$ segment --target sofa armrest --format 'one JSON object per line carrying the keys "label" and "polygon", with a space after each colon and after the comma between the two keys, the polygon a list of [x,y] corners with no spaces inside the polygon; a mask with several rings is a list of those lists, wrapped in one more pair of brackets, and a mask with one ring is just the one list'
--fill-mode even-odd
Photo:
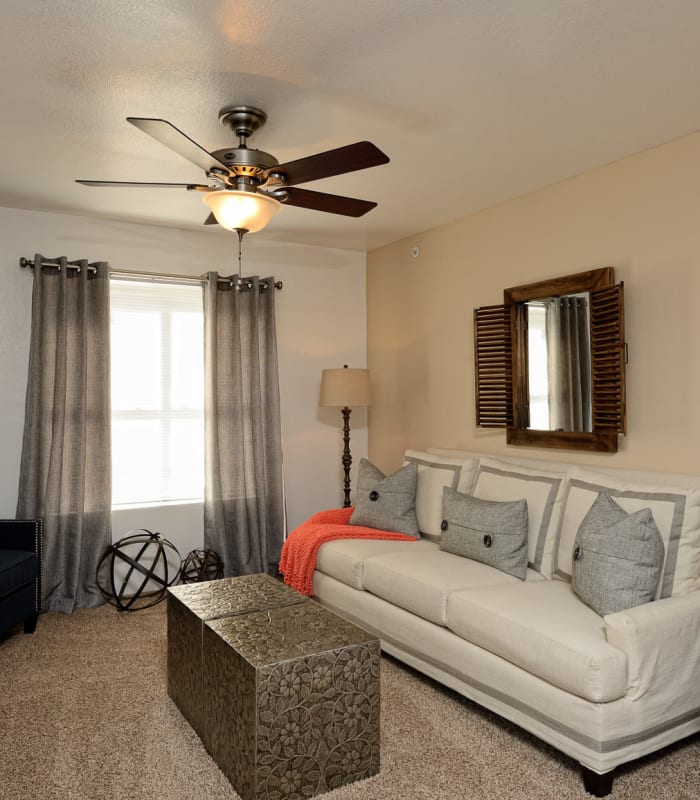
{"label": "sofa armrest", "polygon": [[688,594],[655,601],[604,617],[607,642],[624,652],[628,660],[628,683],[627,698],[636,700],[650,693],[668,697],[668,702],[672,704],[674,698],[687,698],[697,696],[697,688],[700,684],[700,590]]}
{"label": "sofa armrest", "polygon": [[41,562],[42,534],[42,522],[39,518],[32,520],[0,520],[0,549],[11,550],[25,550],[33,552]]}

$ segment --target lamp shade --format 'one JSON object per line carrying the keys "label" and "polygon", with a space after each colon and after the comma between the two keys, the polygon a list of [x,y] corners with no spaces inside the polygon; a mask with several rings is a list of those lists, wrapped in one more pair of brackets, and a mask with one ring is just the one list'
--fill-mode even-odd
{"label": "lamp shade", "polygon": [[369,369],[350,369],[345,367],[334,369],[323,369],[322,374],[320,400],[320,406],[358,407],[371,405],[369,374]]}
{"label": "lamp shade", "polygon": [[203,195],[203,201],[210,209],[221,226],[230,230],[244,230],[248,232],[255,232],[263,229],[281,208],[280,202],[269,196],[260,193],[235,190],[221,190],[207,193]]}

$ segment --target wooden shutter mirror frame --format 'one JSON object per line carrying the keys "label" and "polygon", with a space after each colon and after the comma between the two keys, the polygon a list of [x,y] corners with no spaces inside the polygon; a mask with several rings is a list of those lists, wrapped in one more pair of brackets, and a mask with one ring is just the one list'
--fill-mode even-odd
{"label": "wooden shutter mirror frame", "polygon": [[[624,316],[623,283],[615,285],[614,268],[606,267],[560,278],[504,289],[504,306],[490,306],[474,310],[477,425],[483,427],[506,427],[508,444],[553,448],[609,452],[617,452],[618,435],[626,433],[626,417]],[[529,428],[529,404],[526,301],[589,291],[591,302],[591,378],[592,432],[573,432],[534,430]],[[509,335],[501,330],[510,326]]]}
{"label": "wooden shutter mirror frame", "polygon": [[476,380],[476,418],[478,427],[498,428],[513,426],[512,375],[512,342],[510,310],[502,306],[489,306],[474,309],[475,372]]}

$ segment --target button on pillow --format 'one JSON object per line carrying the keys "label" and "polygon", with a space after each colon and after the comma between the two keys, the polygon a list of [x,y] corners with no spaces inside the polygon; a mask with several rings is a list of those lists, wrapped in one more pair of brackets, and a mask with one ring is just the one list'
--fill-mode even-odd
{"label": "button on pillow", "polygon": [[418,538],[419,532],[415,508],[417,477],[417,463],[408,463],[393,474],[387,476],[363,457],[359,463],[358,481],[355,499],[355,509],[349,520],[349,524],[402,533]]}
{"label": "button on pillow", "polygon": [[664,558],[664,545],[650,508],[646,508],[629,514],[607,494],[599,494],[579,527],[573,547],[572,588],[581,600],[602,616],[646,603],[654,598]]}
{"label": "button on pillow", "polygon": [[506,502],[480,499],[446,487],[443,491],[443,513],[445,518],[442,525],[441,550],[479,561],[525,581],[527,571],[528,505],[525,499]]}

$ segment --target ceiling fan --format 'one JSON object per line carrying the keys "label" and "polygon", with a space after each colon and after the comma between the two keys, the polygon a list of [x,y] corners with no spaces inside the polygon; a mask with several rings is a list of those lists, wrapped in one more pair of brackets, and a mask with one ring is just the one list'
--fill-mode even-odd
{"label": "ceiling fan", "polygon": [[165,119],[127,117],[128,122],[205,171],[209,184],[80,180],[75,181],[85,186],[175,188],[202,192],[204,202],[212,211],[203,224],[219,224],[231,230],[250,232],[263,228],[283,204],[353,217],[360,217],[378,205],[374,202],[298,188],[300,184],[388,163],[390,159],[371,142],[362,141],[281,164],[269,153],[248,147],[247,138],[266,123],[267,116],[264,111],[248,105],[234,105],[221,108],[218,119],[238,137],[238,145],[209,152]]}

